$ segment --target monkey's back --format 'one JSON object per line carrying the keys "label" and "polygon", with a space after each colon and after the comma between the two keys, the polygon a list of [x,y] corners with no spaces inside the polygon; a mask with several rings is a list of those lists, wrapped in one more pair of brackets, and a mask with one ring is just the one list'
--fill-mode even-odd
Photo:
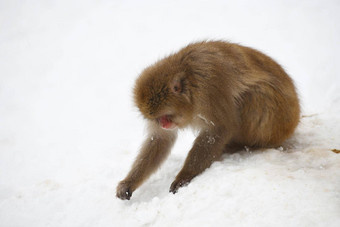
{"label": "monkey's back", "polygon": [[[191,79],[196,100],[199,104],[198,112],[223,125],[233,132],[233,142],[242,145],[263,147],[266,146],[275,146],[279,145],[293,133],[299,121],[300,115],[300,109],[298,97],[293,82],[280,65],[266,55],[254,49],[235,44],[219,41],[213,42],[203,42],[190,45],[182,50],[182,56],[190,66],[191,73],[194,75]],[[185,52],[190,53],[185,56]]]}
{"label": "monkey's back", "polygon": [[242,101],[240,107],[240,115],[242,120],[241,129],[241,134],[242,142],[252,146],[275,146],[279,145],[293,133],[300,119],[300,109],[298,97],[293,81],[282,68],[282,67],[269,57],[255,50],[248,48],[243,48],[245,56],[250,69],[248,73],[244,75],[246,79],[250,78],[255,79],[256,83],[250,83],[247,90],[242,93]]}

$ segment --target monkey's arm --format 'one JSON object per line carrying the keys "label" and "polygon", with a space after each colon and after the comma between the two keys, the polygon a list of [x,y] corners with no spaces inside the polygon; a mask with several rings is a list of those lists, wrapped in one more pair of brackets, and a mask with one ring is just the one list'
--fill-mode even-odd
{"label": "monkey's arm", "polygon": [[130,171],[125,179],[121,181],[117,187],[116,196],[121,199],[125,200],[125,199],[129,200],[133,192],[137,188],[159,167],[169,154],[172,147],[177,137],[177,130],[167,130],[161,129],[158,125],[154,125],[151,123],[149,127],[149,135],[145,141],[138,156],[137,157]]}
{"label": "monkey's arm", "polygon": [[215,161],[219,160],[223,152],[223,147],[227,144],[229,140],[229,136],[226,132],[226,130],[220,130],[206,131],[204,129],[196,139],[195,142],[186,159],[183,167],[176,177],[170,188],[170,192],[176,193],[180,187],[187,185],[193,178],[203,172],[207,168]]}

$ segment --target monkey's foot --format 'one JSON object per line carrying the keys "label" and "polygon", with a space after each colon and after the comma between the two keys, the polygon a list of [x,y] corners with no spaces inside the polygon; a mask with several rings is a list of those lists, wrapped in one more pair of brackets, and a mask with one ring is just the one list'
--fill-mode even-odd
{"label": "monkey's foot", "polygon": [[179,188],[182,187],[183,187],[189,184],[191,180],[192,179],[177,179],[171,184],[169,192],[172,192],[173,194],[177,193]]}
{"label": "monkey's foot", "polygon": [[130,200],[131,196],[132,196],[132,192],[130,184],[130,182],[122,181],[118,184],[116,192],[116,197],[117,197],[123,200]]}

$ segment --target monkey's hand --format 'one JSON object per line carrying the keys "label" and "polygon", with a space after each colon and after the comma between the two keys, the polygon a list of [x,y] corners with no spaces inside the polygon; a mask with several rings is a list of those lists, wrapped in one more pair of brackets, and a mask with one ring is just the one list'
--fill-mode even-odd
{"label": "monkey's hand", "polygon": [[123,200],[130,200],[131,195],[132,197],[131,183],[128,181],[124,181],[124,180],[120,182],[117,187],[116,194],[117,197]]}
{"label": "monkey's hand", "polygon": [[173,194],[177,193],[179,188],[182,187],[183,187],[189,184],[191,180],[192,179],[177,179],[171,184],[169,192],[172,192]]}

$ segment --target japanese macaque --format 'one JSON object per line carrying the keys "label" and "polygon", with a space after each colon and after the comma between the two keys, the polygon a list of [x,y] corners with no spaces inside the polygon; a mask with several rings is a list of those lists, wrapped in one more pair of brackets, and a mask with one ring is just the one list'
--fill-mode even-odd
{"label": "japanese macaque", "polygon": [[300,115],[299,101],[293,82],[279,64],[264,54],[251,48],[223,41],[206,41],[191,44],[148,67],[143,71],[137,80],[134,89],[134,101],[148,124],[148,134],[139,154],[126,178],[119,183],[116,194],[118,198],[129,200],[133,193],[162,163],[168,156],[177,136],[178,129],[192,127],[199,132],[182,168],[170,186],[170,192],[176,193],[180,187],[188,184],[193,178],[201,173],[215,161],[220,159],[223,153],[238,147],[264,148],[280,146],[285,140],[291,136],[299,121]]}

